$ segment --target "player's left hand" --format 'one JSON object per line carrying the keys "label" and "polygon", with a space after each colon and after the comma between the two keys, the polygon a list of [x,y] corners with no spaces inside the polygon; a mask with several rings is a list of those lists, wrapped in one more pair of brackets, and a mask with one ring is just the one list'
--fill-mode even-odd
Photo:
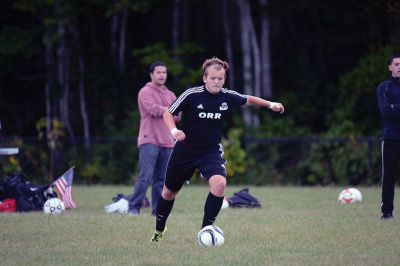
{"label": "player's left hand", "polygon": [[186,138],[185,133],[181,130],[176,129],[178,128],[173,128],[172,130],[171,128],[171,133],[174,139],[178,141],[182,141]]}
{"label": "player's left hand", "polygon": [[284,113],[285,110],[283,105],[281,103],[277,102],[270,102],[270,106],[267,108],[269,108],[275,112]]}
{"label": "player's left hand", "polygon": [[174,137],[177,141],[181,141],[185,140],[186,137],[184,132],[181,130],[179,130],[173,135]]}

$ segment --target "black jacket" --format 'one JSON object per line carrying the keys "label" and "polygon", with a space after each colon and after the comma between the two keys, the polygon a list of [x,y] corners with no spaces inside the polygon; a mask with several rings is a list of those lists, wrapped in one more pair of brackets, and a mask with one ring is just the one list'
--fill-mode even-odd
{"label": "black jacket", "polygon": [[381,124],[381,132],[383,140],[396,140],[400,141],[400,83],[398,79],[392,77],[384,81],[378,86],[377,91],[378,104],[382,119]]}

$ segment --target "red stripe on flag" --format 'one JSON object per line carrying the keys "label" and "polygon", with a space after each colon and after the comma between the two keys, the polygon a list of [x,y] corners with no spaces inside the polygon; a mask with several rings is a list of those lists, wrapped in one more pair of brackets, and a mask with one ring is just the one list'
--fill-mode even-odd
{"label": "red stripe on flag", "polygon": [[66,208],[76,208],[76,204],[74,202],[72,198],[72,190],[71,186],[68,186],[66,189],[64,196],[64,203]]}

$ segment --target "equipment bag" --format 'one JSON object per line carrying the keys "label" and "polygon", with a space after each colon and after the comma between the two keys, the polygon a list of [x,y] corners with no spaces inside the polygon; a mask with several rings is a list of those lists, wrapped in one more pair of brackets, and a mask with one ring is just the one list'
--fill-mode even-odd
{"label": "equipment bag", "polygon": [[42,186],[31,183],[24,174],[16,174],[10,173],[0,184],[0,199],[10,198],[14,198],[16,202],[16,208],[18,212],[38,211],[43,209],[43,206],[46,200],[53,197],[57,197],[53,191],[50,185]]}
{"label": "equipment bag", "polygon": [[229,206],[229,207],[238,208],[257,208],[261,207],[259,200],[251,195],[250,196],[249,189],[245,188],[235,193],[232,197],[228,198]]}
{"label": "equipment bag", "polygon": [[0,212],[16,212],[16,200],[12,198],[7,198],[9,199],[5,199],[1,201],[0,202]]}

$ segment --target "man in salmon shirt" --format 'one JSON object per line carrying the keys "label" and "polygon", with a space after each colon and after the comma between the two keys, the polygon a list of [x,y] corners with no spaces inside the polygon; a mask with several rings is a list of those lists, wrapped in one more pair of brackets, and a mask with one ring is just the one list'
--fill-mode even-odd
{"label": "man in salmon shirt", "polygon": [[163,114],[176,98],[175,94],[166,87],[165,83],[167,79],[167,67],[165,63],[157,61],[150,65],[149,70],[151,81],[146,84],[139,92],[138,97],[138,105],[140,113],[140,126],[138,139],[139,157],[139,174],[136,181],[131,199],[129,201],[129,207],[128,216],[139,216],[143,200],[145,198],[148,187],[152,184],[152,195],[151,199],[152,211],[152,215],[155,215],[157,208],[157,203],[163,187],[165,176],[167,163],[174,145],[174,140],[170,132],[163,119]]}

